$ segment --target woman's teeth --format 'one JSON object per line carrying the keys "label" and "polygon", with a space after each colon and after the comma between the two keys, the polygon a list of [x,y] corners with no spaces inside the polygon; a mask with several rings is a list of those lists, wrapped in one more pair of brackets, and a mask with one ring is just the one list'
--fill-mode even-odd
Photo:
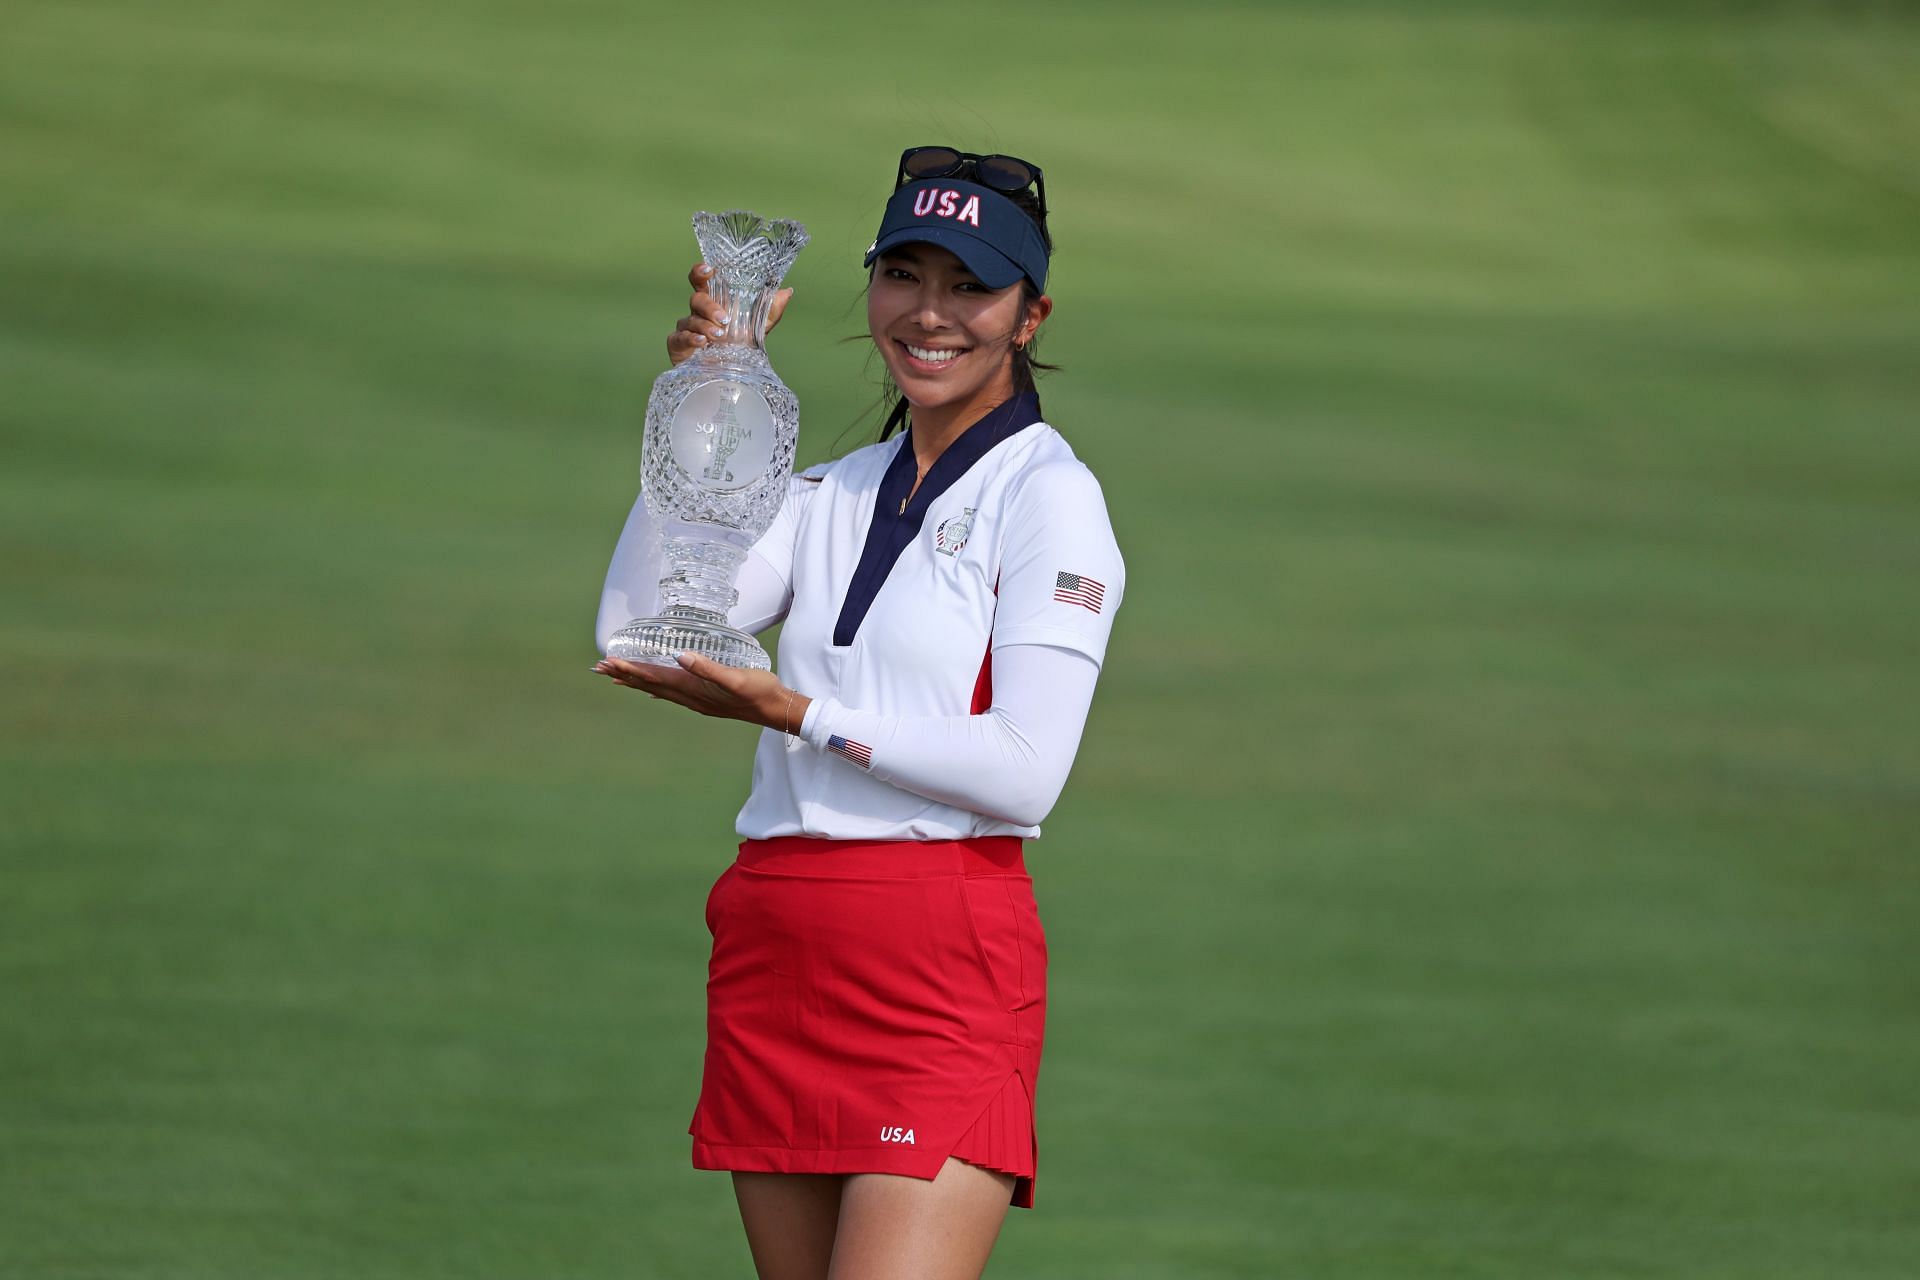
{"label": "woman's teeth", "polygon": [[955,358],[962,353],[959,349],[936,350],[907,345],[907,350],[918,359],[933,363],[945,363]]}

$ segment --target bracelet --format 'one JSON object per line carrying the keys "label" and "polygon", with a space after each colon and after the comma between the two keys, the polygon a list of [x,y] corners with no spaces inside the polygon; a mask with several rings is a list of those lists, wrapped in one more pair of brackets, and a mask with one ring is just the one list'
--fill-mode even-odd
{"label": "bracelet", "polygon": [[791,727],[791,707],[794,696],[797,691],[789,689],[783,714],[783,727],[789,743],[794,739]]}

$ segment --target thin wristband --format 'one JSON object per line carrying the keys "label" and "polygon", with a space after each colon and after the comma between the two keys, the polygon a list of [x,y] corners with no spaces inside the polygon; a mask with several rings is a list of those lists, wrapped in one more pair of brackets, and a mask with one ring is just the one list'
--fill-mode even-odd
{"label": "thin wristband", "polygon": [[789,744],[794,740],[791,726],[791,707],[793,699],[797,691],[790,688],[788,692],[783,713],[783,728]]}

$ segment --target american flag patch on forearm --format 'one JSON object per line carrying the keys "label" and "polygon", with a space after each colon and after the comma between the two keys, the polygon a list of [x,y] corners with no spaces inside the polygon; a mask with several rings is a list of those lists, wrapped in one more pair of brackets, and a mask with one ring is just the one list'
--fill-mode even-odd
{"label": "american flag patch on forearm", "polygon": [[872,755],[871,748],[864,744],[836,735],[831,735],[826,750],[839,755],[864,769],[871,769]]}
{"label": "american flag patch on forearm", "polygon": [[1105,587],[1102,583],[1082,575],[1065,572],[1059,572],[1052,600],[1084,607],[1097,614],[1101,612]]}

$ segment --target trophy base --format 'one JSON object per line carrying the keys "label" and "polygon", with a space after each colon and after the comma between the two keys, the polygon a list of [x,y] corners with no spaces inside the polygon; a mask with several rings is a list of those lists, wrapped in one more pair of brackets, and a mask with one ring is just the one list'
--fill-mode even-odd
{"label": "trophy base", "polygon": [[684,613],[670,612],[664,616],[630,622],[610,639],[606,656],[633,662],[678,667],[677,654],[687,651],[696,652],[722,665],[749,670],[772,670],[771,657],[753,636],[725,624],[717,615],[703,617],[704,611],[688,610]]}

